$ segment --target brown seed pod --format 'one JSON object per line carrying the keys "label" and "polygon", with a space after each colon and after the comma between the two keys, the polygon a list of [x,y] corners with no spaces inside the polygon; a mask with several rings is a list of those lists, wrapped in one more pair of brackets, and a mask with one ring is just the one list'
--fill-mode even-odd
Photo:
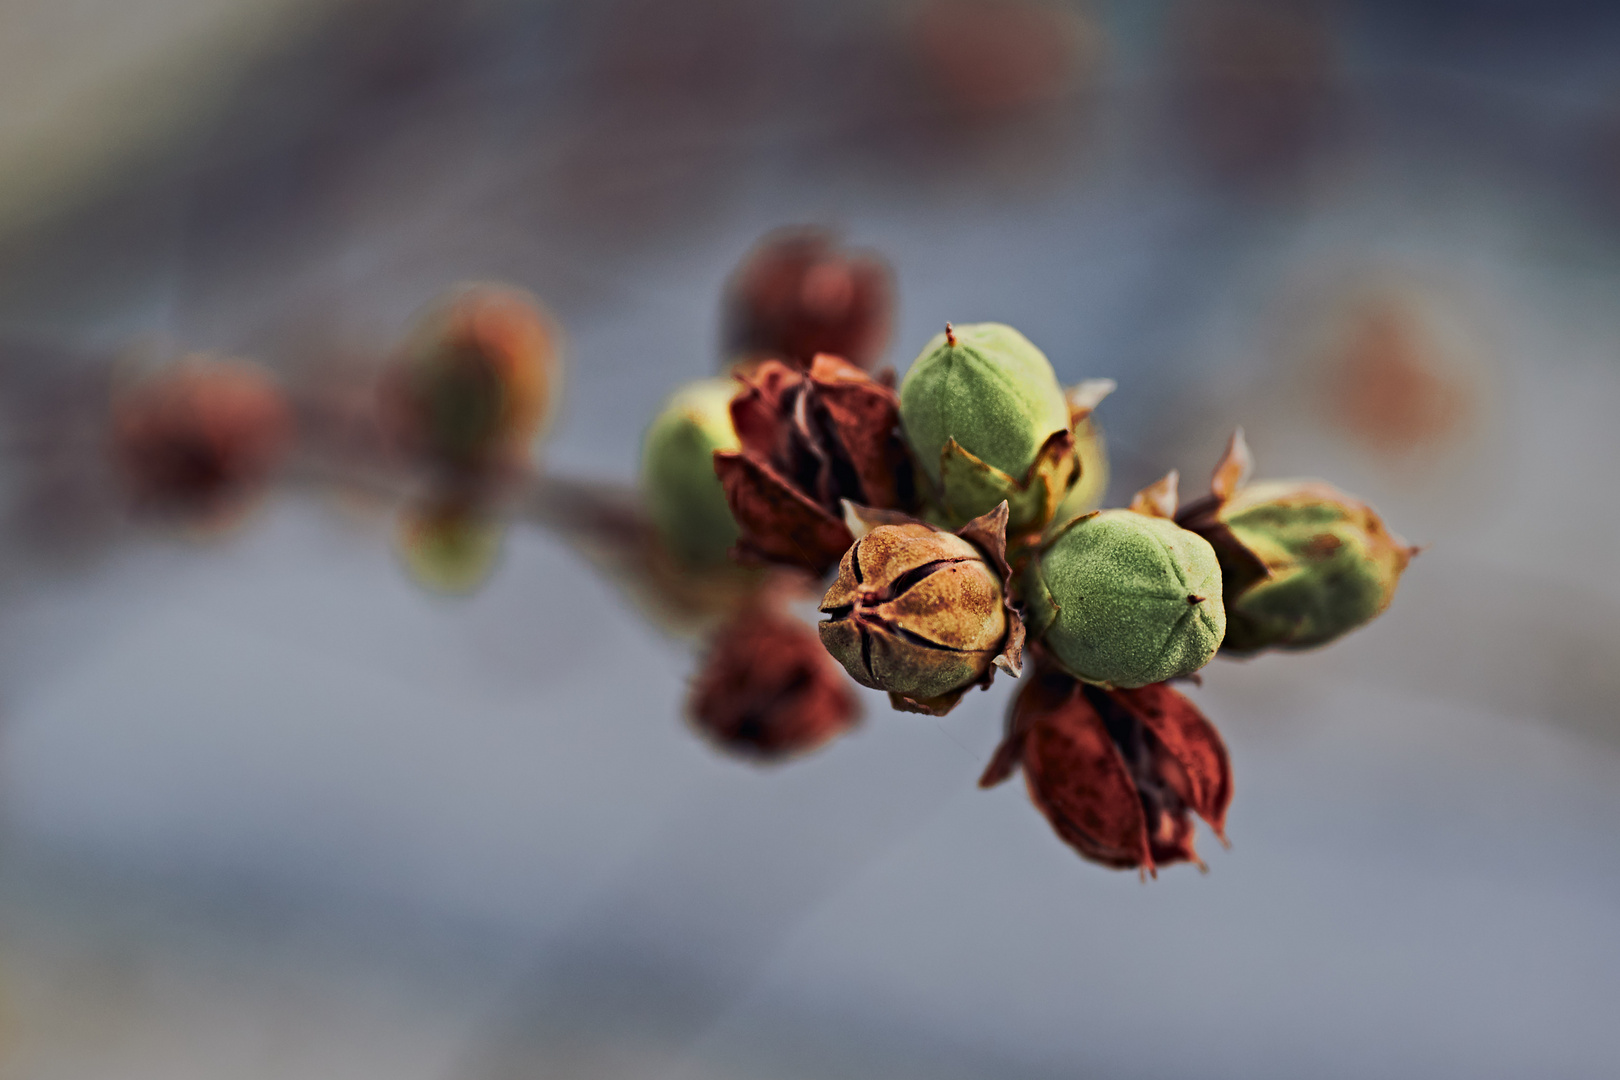
{"label": "brown seed pod", "polygon": [[729,358],[740,363],[773,357],[805,370],[819,352],[840,356],[858,367],[869,370],[877,364],[889,339],[894,303],[893,274],[885,261],[874,253],[840,250],[831,234],[818,229],[794,228],[771,233],[752,251],[728,282],[724,304],[725,339]]}
{"label": "brown seed pod", "polygon": [[119,472],[125,477],[137,513],[207,524],[229,519],[261,495],[292,442],[293,417],[283,394],[267,371],[245,361],[190,357],[119,392],[112,402],[110,450]]}
{"label": "brown seed pod", "polygon": [[1008,599],[1004,550],[1007,507],[1004,503],[956,535],[920,522],[878,525],[850,547],[820,609],[830,617],[819,625],[822,642],[860,684],[889,692],[896,708],[939,714],[949,711],[971,685],[988,685],[997,666],[1018,672],[1024,627]]}
{"label": "brown seed pod", "polygon": [[763,761],[773,761],[814,750],[856,726],[860,707],[852,688],[807,625],[762,601],[749,605],[717,632],[692,689],[688,710],[694,726],[726,752]]}

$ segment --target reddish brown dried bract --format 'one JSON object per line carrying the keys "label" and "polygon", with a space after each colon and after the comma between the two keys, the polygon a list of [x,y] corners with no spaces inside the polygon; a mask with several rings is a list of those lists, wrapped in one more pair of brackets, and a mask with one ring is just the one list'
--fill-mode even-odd
{"label": "reddish brown dried bract", "polygon": [[775,360],[766,361],[738,378],[743,385],[730,408],[742,451],[717,453],[714,461],[740,534],[737,553],[745,559],[793,565],[820,575],[837,563],[854,539],[843,520],[842,500],[883,509],[905,508],[915,500],[911,463],[898,430],[898,400],[892,389],[835,356],[817,355],[806,373]]}
{"label": "reddish brown dried bract", "polygon": [[881,257],[868,253],[839,250],[830,234],[815,229],[793,229],[771,234],[747,257],[728,283],[725,301],[725,336],[731,358],[741,360],[776,358],[807,369],[818,352],[841,356],[860,368],[871,369],[879,360],[888,341],[894,305],[893,274]]}
{"label": "reddish brown dried bract", "polygon": [[719,629],[694,684],[688,706],[693,725],[727,752],[764,761],[773,761],[813,750],[851,729],[858,721],[859,707],[855,692],[834,660],[825,652],[815,631],[800,620],[756,604]]}
{"label": "reddish brown dried bract", "polygon": [[118,394],[112,404],[111,452],[130,489],[135,509],[141,513],[206,521],[231,514],[261,494],[289,447],[293,431],[292,413],[281,391],[267,373],[247,362],[187,360]]}
{"label": "reddish brown dried bract", "polygon": [[1009,713],[1007,734],[979,780],[983,788],[1000,784],[1022,764],[1032,799],[1061,838],[1085,858],[1113,868],[1136,868],[1155,874],[1156,867],[1186,861],[1202,864],[1194,847],[1190,811],[1205,819],[1224,843],[1224,820],[1231,794],[1230,766],[1224,744],[1212,725],[1181,694],[1162,683],[1132,690],[1106,690],[1078,682],[1043,662],[1021,689]]}

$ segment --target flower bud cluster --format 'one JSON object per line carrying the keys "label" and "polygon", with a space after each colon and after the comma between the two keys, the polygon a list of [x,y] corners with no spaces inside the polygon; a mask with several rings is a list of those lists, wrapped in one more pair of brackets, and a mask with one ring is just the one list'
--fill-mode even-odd
{"label": "flower bud cluster", "polygon": [[[821,600],[820,643],[857,684],[887,692],[895,709],[941,715],[1001,669],[1018,678],[1026,641],[1036,661],[1014,699],[1005,737],[984,776],[986,787],[1023,768],[1033,800],[1062,839],[1086,859],[1149,873],[1163,865],[1197,859],[1192,821],[1200,817],[1221,836],[1231,792],[1230,764],[1218,732],[1170,682],[1192,678],[1217,654],[1311,647],[1331,640],[1384,610],[1412,553],[1367,506],[1316,480],[1246,484],[1246,455],[1238,439],[1217,473],[1211,496],[1180,507],[1175,472],[1140,492],[1126,509],[1096,510],[1107,488],[1107,449],[1093,413],[1114,383],[1095,379],[1064,390],[1042,350],[1009,325],[948,325],[923,347],[896,390],[891,374],[868,375],[870,356],[804,355],[803,336],[750,334],[732,387],[703,384],[681,392],[649,430],[643,456],[647,504],[672,543],[696,566],[730,542],[732,558],[832,578]],[[824,251],[778,238],[732,284],[758,310],[806,311],[819,290],[844,295],[852,271]],[[785,656],[799,656],[804,641],[756,615],[757,632],[733,629],[711,657],[747,656],[753,664],[774,639]],[[793,744],[847,728],[816,671],[780,700],[816,699],[821,719]],[[752,717],[766,688],[703,693],[700,716]],[[763,728],[734,719],[706,724],[747,742]]]}

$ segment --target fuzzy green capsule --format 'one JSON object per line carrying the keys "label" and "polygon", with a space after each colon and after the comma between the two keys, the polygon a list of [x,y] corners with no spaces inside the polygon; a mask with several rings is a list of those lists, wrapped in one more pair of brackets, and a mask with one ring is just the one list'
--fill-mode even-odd
{"label": "fuzzy green capsule", "polygon": [[713,455],[716,450],[736,450],[741,447],[728,410],[738,384],[730,378],[713,378],[690,383],[676,392],[649,426],[644,438],[641,471],[642,487],[649,513],[672,555],[691,567],[724,565],[739,533],[714,467]]}
{"label": "fuzzy green capsule", "polygon": [[1024,582],[1029,628],[1069,673],[1090,683],[1131,689],[1189,674],[1207,664],[1221,644],[1226,628],[1220,565],[1209,542],[1166,519],[1123,510],[1107,510],[1077,518],[1053,532],[1027,570]]}
{"label": "fuzzy green capsule", "polygon": [[1220,536],[1214,537],[1228,567],[1226,600],[1230,621],[1224,648],[1233,653],[1249,653],[1268,648],[1300,649],[1322,645],[1371,620],[1388,606],[1413,550],[1388,530],[1373,509],[1322,481],[1283,480],[1255,483],[1240,488],[1215,511],[1212,519],[1242,546],[1243,552],[1225,551]]}
{"label": "fuzzy green capsule", "polygon": [[990,511],[1003,499],[1010,503],[1009,533],[1043,529],[1074,482],[1080,466],[1074,454],[1069,405],[1046,356],[1017,330],[1002,324],[984,323],[948,328],[929,342],[910,368],[900,388],[900,416],[904,434],[948,521],[957,525]]}

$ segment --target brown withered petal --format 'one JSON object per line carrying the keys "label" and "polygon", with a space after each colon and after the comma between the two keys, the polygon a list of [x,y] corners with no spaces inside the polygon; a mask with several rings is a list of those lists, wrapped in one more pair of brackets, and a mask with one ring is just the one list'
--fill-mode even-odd
{"label": "brown withered petal", "polygon": [[777,357],[804,368],[820,352],[842,355],[859,367],[870,369],[877,363],[888,341],[894,302],[893,276],[883,259],[871,253],[840,250],[829,233],[814,229],[787,229],[768,235],[741,265],[728,284],[725,302],[725,335],[732,358]]}
{"label": "brown withered petal", "polygon": [[693,725],[724,751],[761,761],[774,761],[813,750],[851,729],[858,722],[859,706],[856,695],[836,663],[827,655],[814,631],[803,622],[762,603],[745,608],[717,632],[693,686],[688,707]]}
{"label": "brown withered petal", "polygon": [[979,781],[983,788],[1002,783],[1022,764],[1032,799],[1060,836],[1086,858],[1114,868],[1136,868],[1155,874],[1157,867],[1185,861],[1202,865],[1194,846],[1190,811],[1205,819],[1224,843],[1224,818],[1231,796],[1230,767],[1225,747],[1212,725],[1180,694],[1162,683],[1132,690],[1108,690],[1079,683],[1048,664],[1041,664],[1019,693],[1009,714],[1007,732]]}
{"label": "brown withered petal", "polygon": [[714,456],[715,467],[739,530],[737,557],[746,562],[766,562],[801,567],[819,576],[836,563],[854,540],[843,521],[808,498],[769,465],[748,453],[717,451]]}

